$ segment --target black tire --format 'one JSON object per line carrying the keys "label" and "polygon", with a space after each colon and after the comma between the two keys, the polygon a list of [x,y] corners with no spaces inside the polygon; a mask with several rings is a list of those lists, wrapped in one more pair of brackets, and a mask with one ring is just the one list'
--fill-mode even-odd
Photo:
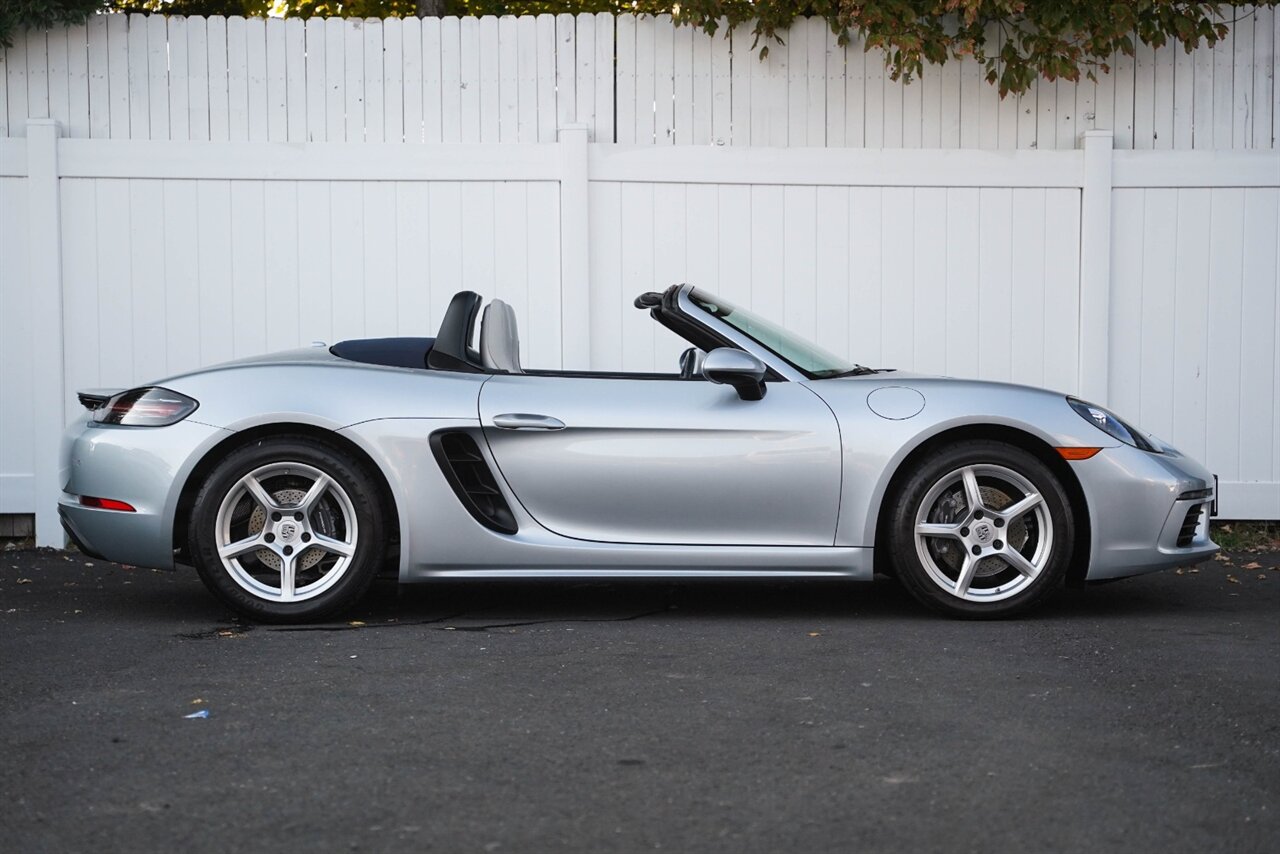
{"label": "black tire", "polygon": [[[188,542],[200,579],[215,596],[238,613],[256,621],[276,623],[301,623],[326,619],[351,608],[364,596],[383,564],[386,551],[386,529],[382,520],[385,514],[375,474],[335,445],[304,436],[291,435],[261,439],[230,452],[204,481],[196,497],[188,528]],[[299,463],[321,471],[345,492],[355,516],[358,535],[354,539],[354,549],[337,581],[312,598],[292,602],[275,601],[256,595],[236,580],[218,555],[218,517],[223,502],[243,478],[262,467],[279,463]],[[261,552],[246,554],[249,564]],[[306,546],[298,543],[299,561]]]}
{"label": "black tire", "polygon": [[[972,619],[999,619],[1021,614],[1043,602],[1062,588],[1073,556],[1074,522],[1070,500],[1055,474],[1036,456],[1016,446],[997,441],[971,440],[942,446],[917,462],[891,496],[888,543],[897,578],[917,600],[937,611],[953,617]],[[995,601],[972,601],[957,594],[962,581],[952,577],[953,589],[943,589],[947,571],[960,575],[956,564],[967,561],[969,552],[977,542],[946,540],[939,546],[925,545],[918,547],[916,524],[926,498],[935,514],[942,508],[944,522],[951,524],[971,511],[966,508],[946,518],[946,501],[958,502],[957,493],[941,485],[972,465],[993,472],[986,480],[976,478],[982,492],[1001,495],[1014,490],[1009,481],[1001,481],[997,467],[1010,471],[1029,482],[1041,496],[1049,525],[1043,515],[1023,522],[1000,520],[1000,526],[1009,525],[1005,537],[1014,533],[1014,525],[1022,525],[1017,534],[1025,538],[1018,553],[1037,547],[1032,538],[1047,536],[1038,575],[1016,574],[1011,560],[989,561],[988,556],[999,556],[998,552],[982,552],[975,560],[976,572],[992,572],[990,579],[978,579],[989,588],[973,587],[973,595],[1007,595]],[[980,535],[1000,537],[1000,531],[987,525]],[[928,553],[932,569],[926,567],[920,551]],[[1009,585],[1009,593],[999,593],[1001,583]],[[1013,545],[996,539],[994,543],[1010,549]],[[930,497],[930,493],[941,486],[943,492]],[[995,524],[990,509],[984,515]],[[961,474],[960,495],[965,490]]]}

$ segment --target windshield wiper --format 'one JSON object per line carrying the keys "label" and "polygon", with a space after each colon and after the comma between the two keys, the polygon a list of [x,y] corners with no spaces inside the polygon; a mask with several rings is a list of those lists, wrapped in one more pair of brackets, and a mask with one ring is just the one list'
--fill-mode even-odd
{"label": "windshield wiper", "polygon": [[822,372],[819,378],[837,378],[851,376],[859,376],[879,373],[879,370],[860,365],[855,365],[846,371],[832,372]]}

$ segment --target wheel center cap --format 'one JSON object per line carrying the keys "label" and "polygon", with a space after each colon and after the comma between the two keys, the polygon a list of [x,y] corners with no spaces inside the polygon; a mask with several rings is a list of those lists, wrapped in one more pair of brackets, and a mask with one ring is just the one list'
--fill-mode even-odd
{"label": "wheel center cap", "polygon": [[277,535],[279,539],[285,542],[291,542],[297,538],[300,532],[298,524],[294,521],[284,521],[277,527]]}
{"label": "wheel center cap", "polygon": [[981,523],[973,528],[973,537],[979,543],[984,545],[991,542],[994,536],[991,526],[986,523]]}

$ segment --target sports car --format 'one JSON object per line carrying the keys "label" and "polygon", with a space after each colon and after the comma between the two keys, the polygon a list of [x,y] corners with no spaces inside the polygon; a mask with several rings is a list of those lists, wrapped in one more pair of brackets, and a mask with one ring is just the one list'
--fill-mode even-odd
{"label": "sports car", "polygon": [[323,620],[353,606],[383,571],[407,583],[441,578],[716,577],[870,579],[876,571],[896,577],[920,602],[950,616],[990,619],[1024,612],[1066,585],[1096,582],[1198,561],[1218,550],[1208,534],[1216,480],[1201,465],[1102,407],[1043,389],[864,367],[827,352],[756,313],[686,283],[636,297],[635,305],[689,344],[671,374],[523,369],[514,310],[468,291],[454,295],[435,338],[367,338],[239,360],[124,390],[85,390],[78,395],[88,412],[69,427],[63,443],[61,517],[69,537],[87,554],[151,568],[192,565],[213,595],[249,618],[277,622]]}

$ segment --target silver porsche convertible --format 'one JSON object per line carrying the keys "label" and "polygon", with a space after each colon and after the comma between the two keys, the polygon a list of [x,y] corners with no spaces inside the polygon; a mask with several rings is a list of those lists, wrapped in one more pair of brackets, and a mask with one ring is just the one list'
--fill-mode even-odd
{"label": "silver porsche convertible", "polygon": [[822,577],[869,579],[877,571],[894,576],[922,603],[954,617],[1002,617],[1026,611],[1067,584],[1101,581],[1201,560],[1218,549],[1208,536],[1216,481],[1203,467],[1100,406],[1041,389],[866,368],[826,352],[769,320],[688,284],[637,296],[635,306],[689,343],[674,373],[522,370],[514,311],[469,291],[454,296],[436,337],[355,340],[237,361],[127,389],[81,391],[88,414],[70,427],[64,441],[61,517],[70,537],[88,555],[155,568],[192,563],[209,590],[233,609],[260,621],[306,621],[327,618],[353,605],[384,570],[406,583],[437,578]]}

